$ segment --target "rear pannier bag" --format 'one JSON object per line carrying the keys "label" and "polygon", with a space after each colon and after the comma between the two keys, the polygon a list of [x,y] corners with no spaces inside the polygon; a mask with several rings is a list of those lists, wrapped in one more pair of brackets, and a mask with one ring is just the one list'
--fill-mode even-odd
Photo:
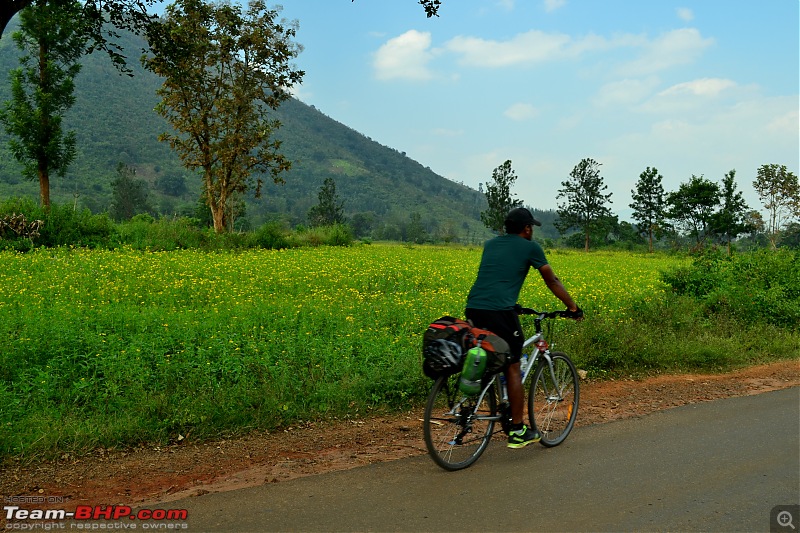
{"label": "rear pannier bag", "polygon": [[484,375],[490,376],[503,370],[506,364],[506,360],[510,355],[510,346],[505,340],[488,330],[483,329],[470,326],[469,330],[464,334],[462,344],[464,352],[478,345],[478,340],[481,340],[480,347],[487,352],[488,356]]}
{"label": "rear pannier bag", "polygon": [[464,357],[463,341],[465,336],[471,327],[466,321],[449,316],[444,316],[431,323],[423,335],[423,344],[422,348],[423,356],[423,371],[425,375],[432,379],[457,373],[461,371]]}

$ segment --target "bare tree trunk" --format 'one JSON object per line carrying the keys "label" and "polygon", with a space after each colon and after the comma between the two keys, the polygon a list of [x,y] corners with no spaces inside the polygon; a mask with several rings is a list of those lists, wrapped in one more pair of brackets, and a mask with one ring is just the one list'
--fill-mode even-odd
{"label": "bare tree trunk", "polygon": [[40,163],[38,167],[38,175],[40,187],[40,194],[41,206],[48,212],[51,204],[50,199],[50,192],[49,175],[46,166]]}

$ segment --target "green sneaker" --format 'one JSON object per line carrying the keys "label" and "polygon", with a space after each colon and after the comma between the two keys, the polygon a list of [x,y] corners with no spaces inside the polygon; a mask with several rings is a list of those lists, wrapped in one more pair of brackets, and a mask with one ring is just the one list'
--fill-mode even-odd
{"label": "green sneaker", "polygon": [[527,426],[523,425],[523,429],[516,431],[510,431],[508,439],[508,448],[522,448],[531,443],[535,443],[541,441],[541,436],[537,431],[529,429]]}

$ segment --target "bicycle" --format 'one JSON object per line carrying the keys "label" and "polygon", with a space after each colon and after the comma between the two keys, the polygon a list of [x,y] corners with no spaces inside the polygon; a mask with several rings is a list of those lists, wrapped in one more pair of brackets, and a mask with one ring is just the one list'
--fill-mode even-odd
{"label": "bicycle", "polygon": [[[464,469],[473,464],[486,449],[493,435],[500,432],[508,433],[511,417],[505,381],[501,373],[484,377],[480,392],[473,395],[462,394],[458,385],[460,374],[440,377],[434,382],[427,401],[423,422],[425,443],[429,454],[437,465],[448,471]],[[519,314],[534,315],[535,333],[524,342],[521,366],[523,388],[531,375],[533,375],[527,400],[529,422],[542,436],[540,443],[547,448],[562,444],[572,430],[577,416],[579,401],[579,378],[575,365],[565,353],[550,350],[542,328],[542,320],[570,316],[568,311],[541,312],[528,308],[517,308]],[[532,345],[534,349],[526,359],[525,355]],[[495,425],[499,421],[501,429],[495,431]]]}

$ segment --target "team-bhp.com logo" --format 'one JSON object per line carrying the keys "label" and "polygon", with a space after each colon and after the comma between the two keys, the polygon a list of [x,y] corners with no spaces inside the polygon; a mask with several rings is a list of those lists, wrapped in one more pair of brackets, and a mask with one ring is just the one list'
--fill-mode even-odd
{"label": "team-bhp.com logo", "polygon": [[[169,522],[184,521],[188,518],[188,511],[184,509],[139,509],[134,511],[130,506],[94,506],[80,505],[76,507],[75,511],[68,511],[61,509],[25,509],[15,505],[4,505],[4,516],[7,521],[57,521],[67,520],[84,521],[122,521],[126,520],[137,521]],[[10,522],[5,526],[8,530]]]}

